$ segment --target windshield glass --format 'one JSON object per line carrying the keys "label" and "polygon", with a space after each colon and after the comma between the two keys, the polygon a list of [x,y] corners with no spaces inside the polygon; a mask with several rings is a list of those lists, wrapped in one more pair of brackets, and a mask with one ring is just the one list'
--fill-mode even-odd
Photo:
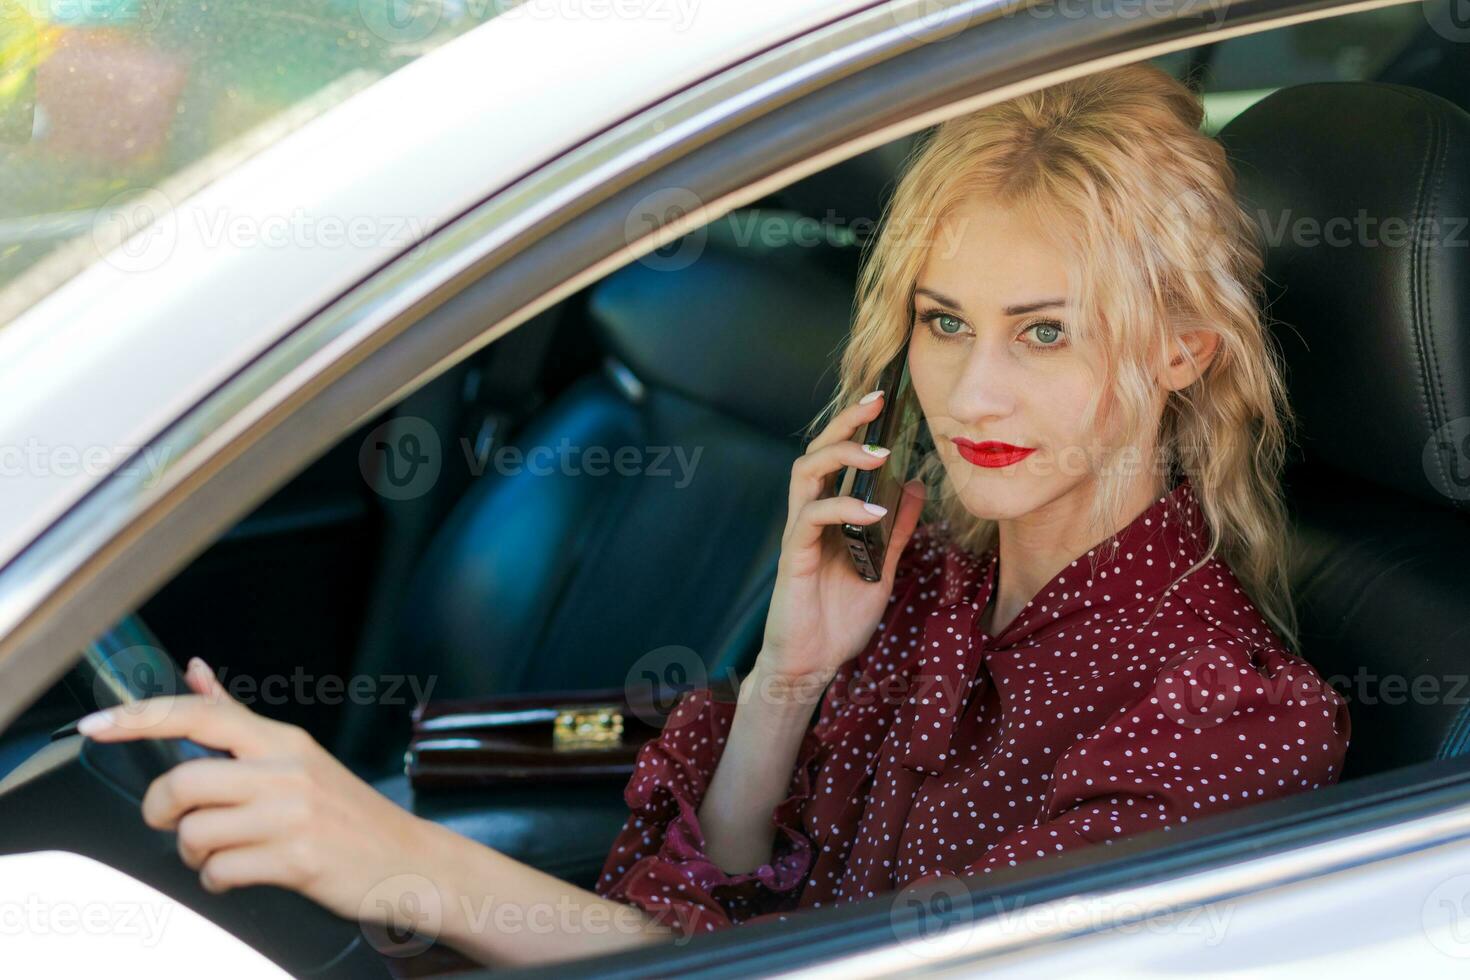
{"label": "windshield glass", "polygon": [[319,113],[501,10],[496,0],[149,0],[0,0],[0,308],[2,324],[97,258],[104,247],[147,218],[142,203],[162,191],[175,202]]}

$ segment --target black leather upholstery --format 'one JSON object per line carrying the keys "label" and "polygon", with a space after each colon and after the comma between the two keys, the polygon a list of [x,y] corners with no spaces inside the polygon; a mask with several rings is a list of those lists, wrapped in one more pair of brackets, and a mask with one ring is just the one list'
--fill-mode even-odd
{"label": "black leather upholstery", "polygon": [[[609,354],[608,371],[576,382],[515,440],[523,454],[544,446],[540,472],[488,470],[456,507],[430,547],[408,597],[397,650],[401,670],[435,678],[433,698],[622,685],[639,658],[672,645],[674,663],[741,668],[758,647],[784,520],[791,464],[803,448],[802,429],[825,402],[835,381],[835,359],[848,328],[854,281],[781,226],[801,219],[790,212],[746,213],[712,225],[694,241],[699,259],[677,270],[658,257],[626,267],[599,283],[588,298],[597,333]],[[419,813],[562,878],[590,886],[627,811],[619,784],[417,796],[400,775],[380,781],[377,788]],[[397,765],[407,731],[406,717],[382,724],[384,769]],[[604,446],[600,476],[580,451]],[[613,464],[623,447],[638,461],[620,473]],[[566,445],[567,467],[547,452]]]}
{"label": "black leather upholstery", "polygon": [[595,883],[613,841],[629,815],[619,785],[604,781],[557,787],[498,788],[415,795],[404,776],[395,776],[375,783],[377,788],[395,802],[464,836],[485,843],[532,866],[574,884],[590,889]]}
{"label": "black leather upholstery", "polygon": [[[436,534],[406,595],[392,669],[434,678],[433,698],[618,685],[641,656],[671,645],[711,667],[740,668],[758,643],[784,516],[790,464],[802,448],[801,430],[831,394],[838,355],[850,322],[860,239],[881,209],[913,136],[872,150],[774,195],[780,207],[740,210],[602,280],[588,295],[594,333],[608,355],[606,372],[582,378],[518,436],[514,444],[555,472],[499,472],[493,461]],[[381,710],[377,746],[354,746],[361,757],[395,769],[407,734],[406,708]],[[602,476],[561,470],[562,447],[581,470],[589,467],[579,451],[595,445],[609,450]],[[622,446],[633,452],[633,474],[619,474],[610,457]]]}
{"label": "black leather upholstery", "polygon": [[1220,133],[1240,178],[1240,195],[1267,235],[1269,311],[1278,328],[1302,448],[1287,481],[1295,525],[1294,572],[1305,655],[1349,697],[1353,729],[1346,775],[1358,775],[1470,750],[1470,562],[1470,325],[1466,321],[1466,290],[1470,285],[1470,114],[1436,96],[1404,86],[1357,82],[1304,85],[1278,91],[1244,112]]}
{"label": "black leather upholstery", "polygon": [[[828,397],[836,377],[832,365],[847,328],[853,284],[820,268],[802,246],[740,248],[729,225],[712,227],[698,261],[674,272],[635,262],[598,284],[588,305],[610,356],[607,374],[582,378],[515,440],[529,465],[540,446],[541,472],[487,472],[461,501],[430,547],[407,603],[399,657],[408,670],[436,675],[435,697],[621,685],[631,664],[654,649],[677,644],[708,663],[728,628],[732,607],[777,552],[791,464],[802,447],[801,430]],[[596,446],[606,450],[597,476],[581,450]],[[615,464],[619,450],[629,451],[623,473]],[[568,467],[556,462],[564,445]]]}

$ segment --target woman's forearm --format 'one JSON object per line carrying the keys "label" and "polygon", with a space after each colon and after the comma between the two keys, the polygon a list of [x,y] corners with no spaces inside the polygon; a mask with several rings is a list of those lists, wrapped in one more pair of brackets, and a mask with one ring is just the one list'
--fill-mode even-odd
{"label": "woman's forearm", "polygon": [[[400,931],[408,927],[429,931],[432,938],[489,965],[532,965],[610,953],[637,946],[673,941],[679,933],[636,906],[607,899],[540,871],[431,822],[424,822],[422,866],[437,895],[404,897],[401,904],[418,914],[421,923],[397,923]],[[409,888],[423,889],[427,883],[415,874]]]}
{"label": "woman's forearm", "polygon": [[827,678],[807,678],[803,683],[780,679],[766,671],[762,657],[757,658],[755,668],[741,685],[739,701],[724,750],[700,808],[698,816],[710,859],[728,874],[748,872],[770,861],[774,834],[771,813],[787,793],[798,752],[813,711],[825,687]]}
{"label": "woman's forearm", "polygon": [[[431,822],[425,820],[415,837],[422,876],[413,874],[397,904],[415,913],[420,921],[396,923],[399,931],[427,929],[431,937],[477,960],[496,965],[539,964],[609,953],[637,946],[674,941],[679,931],[635,906],[605,898],[544,873]],[[742,686],[728,741],[699,812],[710,858],[731,874],[750,870],[770,861],[773,837],[772,810],[785,796],[804,733],[826,683],[816,677],[799,683],[770,676],[760,658]],[[433,894],[408,896],[407,890],[431,888]]]}

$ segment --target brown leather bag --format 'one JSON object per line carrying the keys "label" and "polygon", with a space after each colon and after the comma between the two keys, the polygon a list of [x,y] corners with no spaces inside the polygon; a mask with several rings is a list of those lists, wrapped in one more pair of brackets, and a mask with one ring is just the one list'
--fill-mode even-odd
{"label": "brown leather bag", "polygon": [[413,713],[413,734],[405,756],[405,770],[415,790],[599,780],[627,780],[634,768],[637,753],[644,743],[658,735],[677,695],[630,695],[624,687],[436,701],[418,706]]}

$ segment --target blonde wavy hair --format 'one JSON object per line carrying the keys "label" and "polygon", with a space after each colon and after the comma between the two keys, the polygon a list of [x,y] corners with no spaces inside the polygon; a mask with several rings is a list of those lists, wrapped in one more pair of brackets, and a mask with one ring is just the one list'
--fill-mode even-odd
{"label": "blonde wavy hair", "polygon": [[[943,217],[973,194],[1028,212],[1043,229],[1061,229],[1057,243],[1068,257],[1080,322],[1068,323],[1069,334],[1101,364],[1102,381],[1082,422],[1090,431],[1100,410],[1117,411],[1124,432],[1137,434],[1158,394],[1157,370],[1162,351],[1189,351],[1172,343],[1183,330],[1205,329],[1220,338],[1214,358],[1194,383],[1168,394],[1157,436],[1157,460],[1167,484],[1189,475],[1209,527],[1208,559],[1219,555],[1290,650],[1298,649],[1297,624],[1288,581],[1287,515],[1280,477],[1295,420],[1288,405],[1280,358],[1262,317],[1264,249],[1258,227],[1236,199],[1234,174],[1221,143],[1202,132],[1203,104],[1188,87],[1154,65],[1139,62],[1071,80],[946,121],[917,141],[873,235],[865,245],[850,334],[843,352],[837,391],[808,429],[809,436],[876,384],[885,365],[908,343],[913,321],[912,291],[925,264],[926,249],[913,243],[937,243]],[[958,545],[980,554],[996,544],[996,524],[970,515],[951,486],[938,456],[926,455],[918,472],[931,490],[922,520],[940,522]],[[1117,528],[1129,480],[1122,466],[1102,466],[1094,516],[1099,529]]]}

